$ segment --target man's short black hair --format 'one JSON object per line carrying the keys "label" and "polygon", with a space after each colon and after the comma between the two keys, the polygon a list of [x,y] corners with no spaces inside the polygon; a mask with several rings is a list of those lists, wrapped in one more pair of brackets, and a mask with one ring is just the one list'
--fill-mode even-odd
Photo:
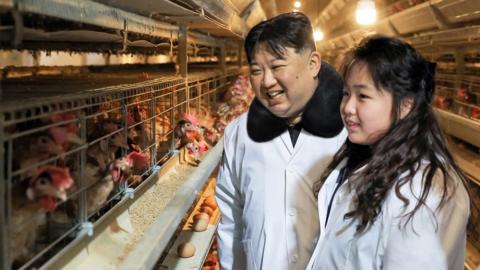
{"label": "man's short black hair", "polygon": [[263,43],[277,56],[281,56],[287,47],[295,49],[297,53],[305,49],[316,50],[311,23],[308,17],[302,13],[298,12],[294,12],[290,13],[284,13],[270,19],[262,22],[253,27],[249,32],[245,40],[245,49],[248,62],[251,63],[255,48],[258,44]]}

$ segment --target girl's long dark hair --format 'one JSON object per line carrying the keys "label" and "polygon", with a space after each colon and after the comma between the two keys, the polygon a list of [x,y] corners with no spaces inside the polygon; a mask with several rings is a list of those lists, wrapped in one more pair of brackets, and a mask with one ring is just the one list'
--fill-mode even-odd
{"label": "girl's long dark hair", "polygon": [[[410,183],[424,160],[428,161],[423,177],[421,194],[413,210],[406,214],[406,224],[425,202],[433,185],[434,174],[442,172],[442,195],[437,210],[441,208],[449,199],[452,194],[452,179],[459,177],[467,189],[466,179],[451,155],[433,112],[431,104],[434,91],[434,64],[428,62],[411,46],[397,39],[380,36],[374,36],[364,40],[358,47],[353,50],[344,63],[343,71],[345,79],[352,66],[360,62],[366,65],[377,88],[381,88],[392,94],[393,98],[392,125],[380,139],[368,148],[370,152],[366,159],[357,162],[357,166],[366,165],[363,169],[352,176],[354,185],[354,209],[345,215],[346,218],[353,218],[358,220],[357,232],[363,232],[375,221],[390,190],[394,190],[396,196],[407,206],[411,202],[399,191],[403,186]],[[335,156],[320,179],[314,186],[314,193],[317,195],[320,188],[328,176],[345,157],[351,158],[358,155],[358,151],[364,149],[352,143],[347,140]],[[400,112],[402,103],[408,97],[413,103],[410,112],[400,120]]]}

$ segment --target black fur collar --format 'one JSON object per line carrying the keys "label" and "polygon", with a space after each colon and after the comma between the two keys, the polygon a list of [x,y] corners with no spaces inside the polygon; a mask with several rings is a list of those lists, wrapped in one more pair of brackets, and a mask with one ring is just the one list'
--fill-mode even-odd
{"label": "black fur collar", "polygon": [[[318,77],[319,83],[312,97],[307,104],[303,113],[301,122],[303,129],[314,135],[321,137],[330,138],[339,134],[343,127],[340,115],[340,104],[343,94],[343,81],[339,74],[334,70],[332,66],[323,61],[321,67]],[[257,142],[263,142],[270,141],[284,132],[288,126],[286,119],[277,117],[266,108],[255,98],[249,108],[247,122],[247,130],[250,138]]]}

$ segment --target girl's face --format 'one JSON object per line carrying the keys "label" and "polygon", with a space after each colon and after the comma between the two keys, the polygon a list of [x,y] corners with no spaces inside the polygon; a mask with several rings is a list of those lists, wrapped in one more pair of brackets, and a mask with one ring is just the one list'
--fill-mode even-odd
{"label": "girl's face", "polygon": [[343,121],[348,132],[349,140],[353,143],[364,145],[370,145],[376,142],[391,126],[393,119],[392,115],[393,99],[391,92],[376,88],[371,75],[366,64],[362,62],[357,62],[351,67],[345,82],[344,93],[340,108]]}

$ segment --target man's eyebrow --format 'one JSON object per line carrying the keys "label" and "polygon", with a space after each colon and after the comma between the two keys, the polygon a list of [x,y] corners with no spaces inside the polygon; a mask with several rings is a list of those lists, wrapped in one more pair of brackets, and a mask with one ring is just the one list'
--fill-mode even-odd
{"label": "man's eyebrow", "polygon": [[272,60],[272,62],[276,60],[286,60],[286,57],[283,55],[281,55],[273,54],[275,58]]}
{"label": "man's eyebrow", "polygon": [[278,59],[273,59],[269,62],[272,63],[273,63],[277,61],[286,61],[286,59],[284,58],[276,58]]}
{"label": "man's eyebrow", "polygon": [[369,88],[368,85],[364,84],[354,84],[353,83],[352,88],[361,89],[365,89]]}

